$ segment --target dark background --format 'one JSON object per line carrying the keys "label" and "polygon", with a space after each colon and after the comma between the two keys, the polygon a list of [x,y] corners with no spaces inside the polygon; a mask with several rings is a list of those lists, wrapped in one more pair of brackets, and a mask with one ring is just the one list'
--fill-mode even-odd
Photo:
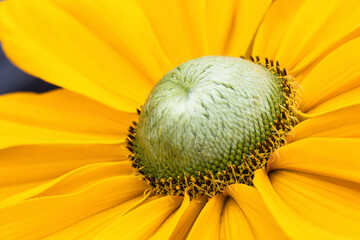
{"label": "dark background", "polygon": [[57,87],[27,74],[23,72],[12,64],[6,57],[3,52],[0,44],[0,95],[3,94],[12,92],[25,91],[36,92],[40,93],[41,92],[45,92],[57,88]]}

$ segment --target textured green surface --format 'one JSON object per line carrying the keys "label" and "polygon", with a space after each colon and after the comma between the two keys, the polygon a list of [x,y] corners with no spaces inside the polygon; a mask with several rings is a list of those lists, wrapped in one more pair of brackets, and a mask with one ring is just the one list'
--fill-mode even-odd
{"label": "textured green surface", "polygon": [[213,56],[195,59],[182,64],[169,72],[158,82],[149,96],[141,112],[134,142],[135,155],[140,166],[145,166],[142,170],[146,175],[159,179],[167,179],[171,177],[190,175],[196,177],[199,170],[203,174],[207,169],[214,173],[226,169],[227,164],[241,165],[243,157],[249,155],[249,149],[256,149],[258,142],[263,143],[271,134],[272,128],[270,124],[280,113],[280,105],[284,104],[283,90],[280,85],[281,81],[270,71],[263,66],[243,59],[228,57]]}

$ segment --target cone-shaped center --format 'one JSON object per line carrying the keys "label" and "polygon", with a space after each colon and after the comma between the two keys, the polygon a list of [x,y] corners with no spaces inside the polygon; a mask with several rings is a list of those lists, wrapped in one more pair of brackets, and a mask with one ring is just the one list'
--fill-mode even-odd
{"label": "cone-shaped center", "polygon": [[240,167],[249,159],[254,151],[262,152],[260,148],[268,146],[269,140],[274,132],[274,124],[280,116],[285,105],[286,98],[281,78],[262,65],[239,58],[215,56],[210,57],[203,57],[185,62],[167,73],[155,86],[142,109],[136,129],[135,139],[132,143],[137,166],[144,175],[155,181],[161,180],[165,182],[169,179],[183,179],[187,176],[195,178],[194,182],[199,181],[209,172],[213,175],[229,171],[228,164]]}

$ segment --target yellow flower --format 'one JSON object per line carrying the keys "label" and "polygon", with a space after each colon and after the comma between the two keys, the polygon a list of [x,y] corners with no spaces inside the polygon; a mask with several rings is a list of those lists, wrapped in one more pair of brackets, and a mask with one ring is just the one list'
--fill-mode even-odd
{"label": "yellow flower", "polygon": [[[0,39],[9,58],[23,70],[64,88],[43,94],[15,93],[0,97],[0,239],[148,239],[184,239],[269,239],[325,239],[360,238],[360,65],[358,60],[360,55],[360,6],[357,1],[247,0],[208,1],[202,0],[104,0],[100,1],[76,0],[6,0],[0,3]],[[143,193],[148,187],[145,182],[134,176],[125,142],[128,126],[138,117],[134,110],[144,103],[147,96],[155,84],[167,72],[183,62],[206,55],[245,56],[258,56],[279,61],[301,86],[300,122],[288,136],[288,144],[276,150],[266,168],[257,170],[253,181],[254,185],[234,184],[212,198],[203,195],[193,200],[187,196],[157,195],[144,199]]]}

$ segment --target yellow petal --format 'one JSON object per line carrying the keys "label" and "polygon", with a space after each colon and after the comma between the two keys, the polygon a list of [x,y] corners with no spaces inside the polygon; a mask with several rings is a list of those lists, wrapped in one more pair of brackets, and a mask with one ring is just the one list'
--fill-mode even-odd
{"label": "yellow petal", "polygon": [[161,0],[157,1],[146,1],[138,0],[138,2],[146,13],[163,48],[174,66],[191,59],[206,55],[230,55],[237,56],[244,55],[247,50],[262,17],[271,1],[269,0],[243,1],[233,0],[220,2],[215,0],[207,1],[203,0],[195,1],[190,0],[182,1],[178,0],[172,1]]}
{"label": "yellow petal", "polygon": [[220,239],[220,225],[221,215],[225,199],[225,196],[222,194],[218,194],[212,198],[208,201],[196,220],[191,230],[187,239],[193,240],[198,239]]}
{"label": "yellow petal", "polygon": [[189,206],[190,202],[190,198],[187,194],[184,198],[182,203],[179,209],[174,212],[161,226],[157,232],[153,235],[151,239],[169,239],[169,238],[172,234],[179,220]]}
{"label": "yellow petal", "polygon": [[287,239],[282,230],[279,226],[269,212],[257,190],[253,187],[241,184],[232,185],[227,189],[225,190],[224,194],[231,197],[232,201],[228,200],[225,205],[222,216],[222,233],[225,239],[265,239],[270,236],[274,239]]}
{"label": "yellow petal", "polygon": [[268,171],[276,169],[283,169],[325,176],[360,183],[360,177],[359,173],[360,165],[360,139],[344,138],[308,138],[294,142],[281,148],[274,154],[275,160],[268,163]]}
{"label": "yellow petal", "polygon": [[221,218],[221,222],[220,233],[221,239],[241,239],[241,238],[250,240],[255,239],[254,234],[249,223],[247,218],[243,211],[237,203],[233,198],[227,198],[225,202]]}
{"label": "yellow petal", "polygon": [[164,0],[152,1],[147,1],[137,0],[138,3],[146,14],[155,33],[164,51],[174,66],[178,65],[188,60],[201,56],[205,54],[204,49],[204,20],[204,1],[189,1],[191,0],[181,1],[177,0],[171,1]]}
{"label": "yellow petal", "polygon": [[157,233],[150,239],[160,239],[158,240],[165,239],[185,239],[189,232],[198,215],[207,201],[206,196],[202,196],[196,199],[190,200],[188,195],[186,195],[180,208],[174,213],[172,218],[167,220],[159,229]]}
{"label": "yellow petal", "polygon": [[24,0],[0,2],[0,37],[4,50],[11,60],[25,71],[48,81],[102,102],[119,110],[132,111],[144,102],[156,79],[168,70],[168,64],[143,14],[136,4],[129,1],[97,1],[93,3],[86,1],[79,2],[69,1],[54,1],[42,0],[36,1]]}
{"label": "yellow petal", "polygon": [[[217,15],[221,15],[221,19],[228,21],[221,26],[221,29],[227,30],[227,32],[221,32],[215,27],[220,26],[218,18],[213,17],[213,23],[209,24],[209,31],[212,35],[208,38],[212,41],[212,39],[220,39],[224,42],[217,45],[222,46],[226,46],[226,50],[224,54],[238,57],[246,54],[246,53],[262,20],[272,1],[270,0],[235,1],[235,6],[228,6],[231,1],[215,1],[217,5],[213,7],[214,15],[217,11]],[[225,9],[227,5],[230,9]],[[224,17],[228,15],[228,19]]]}
{"label": "yellow petal", "polygon": [[282,0],[278,0],[273,2],[265,18],[260,27],[255,40],[253,50],[253,55],[258,55],[272,59],[277,60],[293,72],[299,72],[321,57],[327,54],[342,44],[354,38],[359,35],[358,28],[358,24],[360,17],[360,7],[357,0],[347,1],[345,5],[342,0],[327,1],[327,0],[316,1],[308,0],[296,0],[292,1]]}
{"label": "yellow petal", "polygon": [[[88,187],[97,182],[99,182],[104,179],[122,175],[130,175],[133,170],[130,165],[130,161],[124,161],[122,162],[96,163],[87,165],[76,169],[55,179],[46,182],[36,187],[32,188],[10,197],[0,202],[0,207],[1,207],[17,203],[22,200],[31,198],[55,195],[67,194],[79,191]],[[145,190],[145,183],[144,188]]]}
{"label": "yellow petal", "polygon": [[[267,57],[274,60],[276,57],[277,50],[280,48],[280,44],[283,36],[284,36],[291,24],[293,16],[295,15],[301,5],[302,0],[287,1],[280,0],[272,3],[267,12],[256,34],[253,45],[252,55],[258,55],[262,57]],[[289,66],[287,62],[281,61],[281,64],[287,67]],[[281,24],[278,23],[281,22]]]}
{"label": "yellow petal", "polygon": [[358,87],[337,96],[321,104],[316,106],[309,111],[304,115],[307,117],[311,117],[318,116],[324,114],[341,109],[358,105],[360,104],[360,87]]}
{"label": "yellow petal", "polygon": [[334,178],[330,178],[316,175],[280,170],[276,170],[269,173],[270,181],[274,189],[283,200],[285,202],[305,220],[331,233],[354,239],[360,239],[360,233],[359,224],[360,220],[360,206],[358,200],[360,197],[360,184],[356,184]]}
{"label": "yellow petal", "polygon": [[[48,182],[50,180],[42,180],[38,181],[32,181],[24,183],[19,183],[10,185],[6,185],[0,186],[0,201],[1,201],[12,196],[25,191],[39,186]],[[1,174],[1,179],[3,179],[6,177],[2,176],[5,174]]]}
{"label": "yellow petal", "polygon": [[[93,31],[99,36],[126,60],[130,63],[149,80],[155,83],[168,71],[174,67],[165,55],[153,30],[143,10],[133,1],[129,1],[99,0],[90,2],[86,0],[71,1],[55,0],[57,6],[74,16],[77,20],[85,25]],[[135,84],[133,79],[125,79],[130,84]],[[132,86],[138,88],[143,86]],[[93,17],[89,17],[90,13]]]}
{"label": "yellow petal", "polygon": [[[344,239],[339,237],[341,236],[328,232],[312,224],[308,221],[300,216],[299,213],[290,208],[290,207],[279,195],[272,186],[270,181],[265,170],[261,169],[255,172],[254,183],[261,196],[269,210],[278,223],[282,228],[286,235],[291,239]],[[302,208],[297,210],[302,211]]]}
{"label": "yellow petal", "polygon": [[72,240],[86,240],[91,239],[106,228],[110,224],[129,210],[138,204],[144,197],[141,195],[104,211],[98,213],[81,221],[75,223],[67,227],[44,238],[44,240],[57,240],[61,239]]}
{"label": "yellow petal", "polygon": [[312,137],[318,137],[347,138],[360,138],[360,104],[355,106],[351,107],[332,112],[324,115],[307,119],[294,127],[293,132],[296,133],[289,138],[293,141],[297,141],[301,139]]}
{"label": "yellow petal", "polygon": [[113,162],[127,159],[127,155],[128,151],[125,151],[124,147],[119,145],[100,145],[52,145],[24,146],[14,147],[0,150],[0,187],[5,185],[10,186],[20,184],[26,184],[32,182],[38,182],[50,180],[72,170],[85,165],[93,163],[109,162]]}
{"label": "yellow petal", "polygon": [[15,204],[0,209],[0,239],[38,239],[44,237],[91,216],[97,213],[118,205],[142,194],[144,190],[144,183],[133,176],[118,176],[102,180],[91,186],[80,191],[67,194],[58,195],[28,199]]}
{"label": "yellow petal", "polygon": [[118,143],[123,142],[126,136],[128,127],[131,123],[131,121],[136,119],[136,114],[120,112],[82,96],[68,91],[60,89],[45,94],[23,93],[18,93],[6,95],[0,98],[0,149],[12,146],[34,144],[64,144],[85,143],[89,144],[94,143]]}
{"label": "yellow petal", "polygon": [[97,235],[94,239],[101,240],[114,239],[114,236],[118,236],[122,239],[147,239],[153,235],[164,221],[178,208],[182,201],[183,197],[177,197],[166,196],[150,201],[131,211],[125,215],[115,221],[105,229]]}
{"label": "yellow petal", "polygon": [[229,42],[229,38],[232,32],[232,21],[238,16],[236,13],[238,2],[237,0],[219,1],[214,0],[206,1],[206,12],[204,11],[205,26],[206,36],[207,51],[211,54],[215,54],[222,55],[227,53],[225,51],[228,46]]}
{"label": "yellow petal", "polygon": [[328,55],[308,73],[299,75],[296,79],[301,82],[301,86],[303,90],[301,97],[302,98],[300,108],[302,112],[306,113],[320,104],[325,102],[341,94],[360,86],[360,64],[357,57],[360,55],[360,38],[357,38],[348,42],[335,50]]}

